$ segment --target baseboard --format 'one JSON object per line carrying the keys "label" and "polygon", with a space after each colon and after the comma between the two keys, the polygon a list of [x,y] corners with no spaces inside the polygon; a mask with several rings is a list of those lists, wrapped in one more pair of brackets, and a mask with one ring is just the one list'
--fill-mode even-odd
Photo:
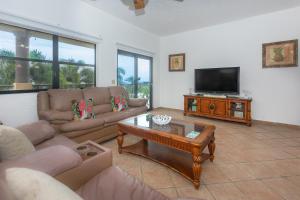
{"label": "baseboard", "polygon": [[[298,129],[300,130],[300,126],[298,125],[289,124],[276,122],[266,121],[260,120],[256,120],[254,119],[252,120],[253,124],[261,124],[273,126],[284,126],[289,128]],[[158,107],[153,109],[155,112],[155,110],[159,110],[164,109],[162,110],[176,111],[183,112],[183,110],[179,109],[170,108],[164,107]]]}
{"label": "baseboard", "polygon": [[300,132],[300,126],[298,125],[289,124],[276,122],[267,121],[259,120],[252,120],[254,124],[260,124],[274,126],[284,126],[289,128],[298,129],[299,129]]}

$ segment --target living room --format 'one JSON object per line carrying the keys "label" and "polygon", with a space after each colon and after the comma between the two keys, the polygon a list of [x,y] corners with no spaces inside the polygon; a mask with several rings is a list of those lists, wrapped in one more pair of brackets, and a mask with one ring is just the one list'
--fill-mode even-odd
{"label": "living room", "polygon": [[[200,198],[204,199],[299,199],[300,175],[299,163],[300,141],[300,115],[299,94],[297,90],[300,86],[297,41],[300,36],[299,20],[300,2],[295,0],[272,0],[242,2],[235,0],[215,2],[210,1],[184,0],[142,1],[142,8],[134,5],[133,0],[67,0],[39,1],[1,0],[0,15],[0,51],[9,46],[17,54],[15,43],[10,43],[1,32],[14,32],[14,30],[26,30],[35,34],[36,41],[42,39],[44,43],[36,42],[35,46],[44,54],[39,59],[20,56],[1,56],[1,70],[5,69],[5,60],[25,61],[29,63],[46,63],[55,66],[45,82],[37,84],[38,80],[3,83],[4,76],[0,74],[0,121],[6,126],[15,128],[48,119],[53,116],[43,114],[45,102],[43,94],[48,89],[68,88],[61,79],[63,65],[77,66],[94,70],[86,83],[73,84],[73,77],[67,78],[71,71],[66,72],[66,83],[78,88],[94,86],[107,88],[100,92],[84,89],[81,95],[91,97],[103,107],[102,96],[113,96],[123,92],[113,87],[118,85],[124,87],[129,109],[117,116],[107,118],[109,126],[100,127],[101,114],[94,119],[83,120],[90,124],[83,130],[78,130],[77,121],[59,130],[72,141],[81,144],[89,139],[112,154],[113,166],[119,166],[122,171],[120,177],[127,173],[144,183],[159,194],[152,196],[138,191],[139,195],[128,199]],[[181,171],[180,165],[173,166],[171,161],[153,160],[130,154],[124,146],[138,141],[142,138],[152,140],[156,144],[162,144],[165,138],[157,141],[138,132],[128,130],[128,124],[116,124],[110,120],[128,118],[147,112],[154,116],[163,115],[159,120],[169,115],[174,120],[184,121],[180,124],[189,130],[189,123],[203,123],[208,130],[212,130],[209,139],[201,142],[206,144],[204,151],[212,162],[208,160],[200,164],[187,155],[196,167],[189,166],[189,172]],[[202,89],[196,90],[195,69],[213,69],[238,69],[236,94],[229,97],[222,94],[203,94]],[[210,116],[189,112],[184,95],[200,102],[206,98],[217,99],[221,101],[246,101],[245,120],[235,120],[227,116],[230,103],[226,103],[226,116]],[[273,44],[279,48],[289,48],[291,57],[287,62],[272,63],[267,55]],[[74,186],[75,180],[51,174],[70,188],[78,191],[79,185]],[[41,126],[58,131],[60,126],[49,119],[51,126],[43,124],[34,124],[32,131]],[[55,94],[61,103],[68,98],[68,94],[63,92]],[[109,188],[125,198],[127,194],[117,188]],[[177,149],[185,151],[192,148],[182,145],[174,145]],[[119,199],[108,195],[93,198],[95,199]],[[180,61],[172,67],[172,57]],[[33,52],[29,41],[27,54]],[[215,110],[213,103],[209,103],[209,109]],[[22,163],[14,166],[30,168]],[[104,100],[109,110],[110,100]],[[54,45],[44,46],[46,40]],[[133,100],[137,97],[148,100]],[[92,199],[82,194],[83,199]],[[37,70],[38,75],[45,72]],[[55,106],[52,102],[48,103],[51,107]],[[188,178],[190,172],[194,177]],[[40,168],[32,168],[41,172]],[[38,146],[34,145],[37,152]]]}

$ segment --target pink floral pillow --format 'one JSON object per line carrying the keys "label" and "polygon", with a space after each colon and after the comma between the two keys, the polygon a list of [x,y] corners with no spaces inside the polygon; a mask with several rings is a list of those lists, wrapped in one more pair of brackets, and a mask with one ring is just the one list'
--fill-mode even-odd
{"label": "pink floral pillow", "polygon": [[124,95],[120,96],[115,96],[111,97],[111,100],[112,108],[114,112],[118,112],[126,110],[128,108],[128,104],[127,99]]}
{"label": "pink floral pillow", "polygon": [[74,119],[77,120],[81,120],[88,119],[92,118],[95,119],[95,115],[93,111],[93,105],[94,103],[93,98],[91,98],[86,100],[82,100],[79,102],[73,101],[72,104],[72,110],[74,114]]}

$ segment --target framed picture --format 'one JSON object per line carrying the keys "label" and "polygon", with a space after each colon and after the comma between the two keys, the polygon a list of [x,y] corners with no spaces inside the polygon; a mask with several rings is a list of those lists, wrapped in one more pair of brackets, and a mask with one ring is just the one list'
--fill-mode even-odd
{"label": "framed picture", "polygon": [[169,70],[170,72],[181,71],[185,71],[185,54],[183,53],[179,54],[177,54],[169,55]]}
{"label": "framed picture", "polygon": [[267,68],[286,67],[294,67],[298,65],[298,40],[287,40],[289,41],[284,41],[271,43],[267,43],[263,44],[263,68]]}

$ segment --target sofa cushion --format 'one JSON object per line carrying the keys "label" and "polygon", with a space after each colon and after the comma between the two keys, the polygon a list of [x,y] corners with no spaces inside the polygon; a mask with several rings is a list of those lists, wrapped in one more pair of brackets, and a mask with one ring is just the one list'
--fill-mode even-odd
{"label": "sofa cushion", "polygon": [[58,145],[62,145],[66,147],[72,148],[77,145],[77,143],[73,141],[62,135],[56,135],[56,136],[34,147],[37,149],[37,150],[53,146]]}
{"label": "sofa cushion", "polygon": [[72,111],[62,111],[53,110],[49,111],[42,111],[38,114],[41,116],[39,117],[48,121],[52,121],[61,120],[68,121],[73,120],[74,116]]}
{"label": "sofa cushion", "polygon": [[110,95],[109,88],[105,87],[95,87],[93,88],[87,88],[83,89],[83,94],[85,99],[88,99],[93,98],[94,100],[94,105],[98,105],[111,103],[110,102]]}
{"label": "sofa cushion", "polygon": [[7,160],[11,160],[16,159],[23,156],[35,151],[35,150],[32,144],[29,140],[23,133],[18,130],[14,128],[2,125],[1,127],[0,125],[0,161]]}
{"label": "sofa cushion", "polygon": [[119,86],[110,86],[112,87],[108,87],[110,92],[110,96],[120,96],[124,95],[127,99],[129,99],[128,94],[128,93],[123,87]]}
{"label": "sofa cushion", "polygon": [[33,145],[36,145],[40,143],[53,137],[56,131],[55,130],[49,123],[49,122],[42,120],[39,121],[34,123],[23,125],[16,128],[26,135]]}
{"label": "sofa cushion", "polygon": [[53,200],[57,199],[70,200],[81,200],[83,199],[79,196],[69,188],[61,183],[50,176],[44,173],[30,169],[22,168],[10,168],[5,171],[6,183],[11,193],[12,193],[16,200]]}
{"label": "sofa cushion", "polygon": [[50,99],[50,107],[52,110],[65,111],[71,111],[72,105],[72,100],[81,101],[79,100],[83,99],[83,95],[81,89],[49,89],[48,92]]}
{"label": "sofa cushion", "polygon": [[101,114],[96,116],[97,119],[103,119],[105,123],[105,124],[110,123],[118,122],[119,121],[127,118],[131,116],[129,112],[125,111],[121,112],[112,112]]}
{"label": "sofa cushion", "polygon": [[82,164],[82,159],[80,155],[72,149],[61,145],[49,147],[41,150],[36,151],[21,158],[15,160],[7,161],[0,165],[0,171],[4,171],[6,169],[14,167],[21,167],[28,168],[41,171],[46,173],[52,176],[57,176],[55,175],[61,174]]}
{"label": "sofa cushion", "polygon": [[108,104],[97,105],[93,107],[93,110],[96,115],[99,114],[103,113],[112,112],[112,107],[110,103]]}
{"label": "sofa cushion", "polygon": [[100,118],[98,120],[97,116],[96,119],[90,119],[75,121],[70,122],[63,124],[60,126],[60,130],[63,132],[67,132],[80,130],[91,129],[89,128],[99,127],[104,125],[104,120]]}
{"label": "sofa cushion", "polygon": [[131,176],[119,168],[117,167],[111,167],[103,171],[88,182],[80,188],[77,192],[82,198],[89,200],[98,200],[102,199],[117,200],[121,199],[124,200],[168,200],[168,198],[162,194],[154,190],[137,179],[135,177]]}

